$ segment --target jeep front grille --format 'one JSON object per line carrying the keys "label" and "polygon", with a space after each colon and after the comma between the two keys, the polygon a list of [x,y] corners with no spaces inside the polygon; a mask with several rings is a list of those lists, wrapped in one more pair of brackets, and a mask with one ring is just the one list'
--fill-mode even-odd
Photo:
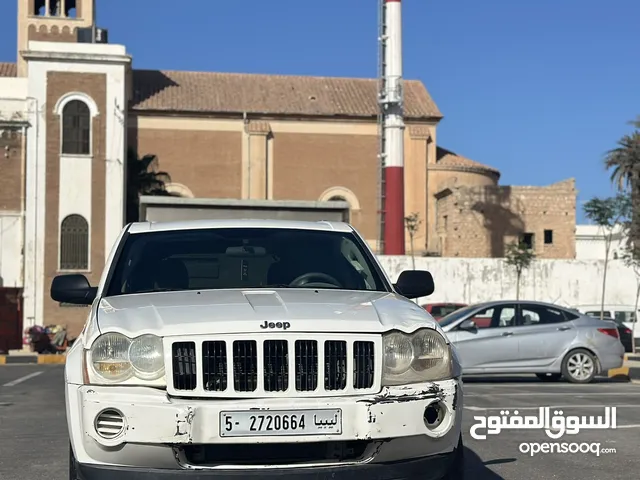
{"label": "jeep front grille", "polygon": [[168,388],[170,394],[186,396],[221,396],[228,397],[283,396],[287,394],[316,395],[340,395],[370,393],[379,389],[381,338],[370,335],[358,336],[356,340],[333,334],[317,339],[299,338],[293,334],[273,335],[266,334],[257,339],[253,336],[249,339],[242,335],[234,336],[225,336],[225,340],[174,340],[170,344],[172,371]]}

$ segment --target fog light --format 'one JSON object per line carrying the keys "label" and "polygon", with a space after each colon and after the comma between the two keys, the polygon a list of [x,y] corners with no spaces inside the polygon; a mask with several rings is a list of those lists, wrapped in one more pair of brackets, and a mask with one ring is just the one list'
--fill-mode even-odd
{"label": "fog light", "polygon": [[109,440],[113,439],[122,434],[125,429],[125,421],[122,413],[114,409],[106,409],[97,415],[94,426],[97,433],[103,438]]}
{"label": "fog light", "polygon": [[444,406],[439,401],[429,404],[425,409],[423,417],[424,422],[426,427],[430,429],[435,429],[440,426],[444,419],[446,410]]}

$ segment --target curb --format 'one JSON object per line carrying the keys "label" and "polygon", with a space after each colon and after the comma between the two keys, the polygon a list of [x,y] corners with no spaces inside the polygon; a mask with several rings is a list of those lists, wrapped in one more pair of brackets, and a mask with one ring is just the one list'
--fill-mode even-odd
{"label": "curb", "polygon": [[616,369],[612,369],[607,372],[607,376],[612,379],[618,379],[629,382],[635,380],[640,380],[640,367],[635,367],[623,366]]}
{"label": "curb", "polygon": [[39,364],[65,364],[66,360],[66,355],[45,354],[41,355],[0,355],[0,365],[16,365]]}

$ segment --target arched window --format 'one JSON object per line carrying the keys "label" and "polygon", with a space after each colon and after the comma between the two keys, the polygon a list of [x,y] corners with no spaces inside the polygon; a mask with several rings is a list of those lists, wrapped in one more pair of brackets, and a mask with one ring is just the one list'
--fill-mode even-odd
{"label": "arched window", "polygon": [[90,154],[91,120],[91,113],[87,104],[80,100],[70,100],[64,107],[62,114],[63,118],[62,125],[62,154],[82,155],[86,155]]}
{"label": "arched window", "polygon": [[360,212],[360,205],[358,199],[354,193],[348,188],[339,186],[335,186],[327,189],[319,196],[319,201],[344,201],[348,203],[351,211],[356,212]]}
{"label": "arched window", "polygon": [[60,270],[88,270],[89,264],[89,230],[88,223],[82,216],[73,214],[68,216],[62,221],[60,239]]}

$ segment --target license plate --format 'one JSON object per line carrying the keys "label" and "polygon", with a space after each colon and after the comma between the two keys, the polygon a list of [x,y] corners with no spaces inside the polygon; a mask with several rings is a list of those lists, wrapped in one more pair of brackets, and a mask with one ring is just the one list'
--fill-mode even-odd
{"label": "license plate", "polygon": [[224,412],[220,412],[220,437],[269,436],[316,435],[333,435],[342,433],[342,413],[340,409],[326,409],[322,410],[309,410],[277,411],[261,410]]}

